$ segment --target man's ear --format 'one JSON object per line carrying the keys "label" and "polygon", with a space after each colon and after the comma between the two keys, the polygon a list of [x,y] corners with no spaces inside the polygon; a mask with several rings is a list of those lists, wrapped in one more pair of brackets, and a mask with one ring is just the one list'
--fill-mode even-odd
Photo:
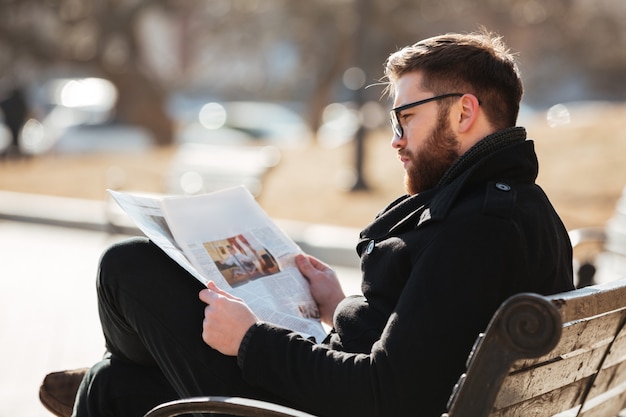
{"label": "man's ear", "polygon": [[480,110],[480,104],[476,96],[472,94],[464,94],[461,98],[459,103],[460,107],[458,115],[458,123],[457,128],[459,133],[466,133],[473,127],[477,120],[478,115]]}

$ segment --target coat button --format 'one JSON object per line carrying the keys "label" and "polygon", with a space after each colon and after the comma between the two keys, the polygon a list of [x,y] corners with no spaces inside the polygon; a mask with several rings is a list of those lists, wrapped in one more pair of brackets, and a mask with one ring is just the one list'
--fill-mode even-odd
{"label": "coat button", "polygon": [[507,184],[499,182],[495,184],[496,188],[497,188],[502,191],[510,191],[511,189],[511,187]]}
{"label": "coat button", "polygon": [[374,240],[370,240],[366,249],[366,254],[371,254],[371,253],[373,250],[375,245],[375,241]]}

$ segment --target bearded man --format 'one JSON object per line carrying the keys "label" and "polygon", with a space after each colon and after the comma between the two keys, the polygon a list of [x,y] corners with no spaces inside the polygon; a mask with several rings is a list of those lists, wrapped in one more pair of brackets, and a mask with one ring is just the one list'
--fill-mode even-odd
{"label": "bearded man", "polygon": [[127,241],[107,250],[102,259],[98,284],[99,304],[109,356],[91,368],[83,380],[74,409],[74,416],[140,416],[158,403],[181,397],[213,395],[243,396],[276,402],[322,416],[436,416],[445,411],[446,402],[476,338],[505,299],[519,292],[550,294],[572,289],[572,251],[567,231],[543,191],[536,183],[538,163],[533,144],[516,122],[523,89],[517,65],[500,38],[484,30],[475,33],[438,35],[402,49],[388,57],[385,74],[395,107],[390,112],[393,131],[391,143],[405,169],[406,194],[390,204],[361,233],[356,249],[361,258],[363,296],[345,297],[335,273],[319,259],[300,254],[295,261],[308,281],[324,322],[333,327],[324,341],[312,341],[291,331],[259,320],[243,301],[210,283],[205,289],[194,279],[177,277],[186,273],[145,238]]}

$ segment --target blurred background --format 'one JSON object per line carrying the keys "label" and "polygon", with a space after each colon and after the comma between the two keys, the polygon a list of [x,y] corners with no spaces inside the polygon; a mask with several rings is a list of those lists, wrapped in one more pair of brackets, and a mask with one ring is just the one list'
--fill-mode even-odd
{"label": "blurred background", "polygon": [[[526,88],[520,122],[528,128],[542,155],[542,179],[558,206],[565,199],[577,207],[562,207],[568,228],[606,221],[625,182],[624,171],[614,170],[598,184],[572,179],[569,170],[590,175],[600,167],[623,166],[614,142],[623,143],[626,54],[626,4],[620,0],[582,1],[544,0],[354,0],[302,2],[283,0],[19,0],[0,2],[0,91],[3,105],[0,144],[6,162],[0,166],[0,189],[94,199],[106,199],[105,188],[127,189],[189,194],[210,191],[235,184],[245,184],[273,216],[361,227],[389,199],[402,192],[401,172],[390,149],[387,113],[390,103],[380,83],[385,58],[398,48],[426,37],[451,31],[471,31],[482,25],[501,34],[513,51],[517,51]],[[347,199],[357,198],[357,213],[340,209]],[[597,148],[610,151],[599,156]]]}
{"label": "blurred background", "polygon": [[[391,105],[380,82],[386,57],[395,50],[424,38],[448,32],[469,32],[482,25],[502,35],[512,50],[517,52],[526,89],[519,120],[535,143],[540,160],[540,182],[570,230],[595,232],[576,235],[605,239],[608,225],[616,250],[626,252],[626,203],[622,197],[626,183],[626,3],[622,0],[338,0],[299,1],[286,0],[4,0],[0,2],[0,214],[0,334],[1,346],[0,415],[26,416],[47,415],[36,399],[37,386],[44,374],[60,367],[87,366],[102,352],[92,287],[99,252],[119,236],[15,221],[20,214],[36,208],[45,216],[78,217],[95,206],[109,222],[113,217],[105,189],[193,195],[243,183],[273,218],[305,224],[325,225],[316,237],[351,247],[357,232],[387,203],[403,193],[403,170],[390,146],[388,111]],[[34,280],[42,291],[32,292]]]}

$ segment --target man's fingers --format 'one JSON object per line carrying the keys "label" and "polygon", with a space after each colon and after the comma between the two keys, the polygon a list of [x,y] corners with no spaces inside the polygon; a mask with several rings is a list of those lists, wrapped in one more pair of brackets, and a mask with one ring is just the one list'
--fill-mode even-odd
{"label": "man's fingers", "polygon": [[313,267],[318,270],[323,272],[328,270],[331,269],[327,264],[313,257],[310,257],[309,260]]}
{"label": "man's fingers", "polygon": [[243,301],[240,297],[236,297],[224,290],[218,287],[212,280],[207,283],[207,288],[200,291],[200,299],[204,302],[208,304],[216,300],[220,297],[226,298],[230,300]]}
{"label": "man's fingers", "polygon": [[210,292],[208,289],[204,289],[199,292],[199,299],[205,303],[208,304],[210,303],[210,299],[211,297]]}
{"label": "man's fingers", "polygon": [[331,269],[328,265],[314,257],[308,255],[300,254],[296,258],[296,262],[299,269],[304,273],[312,274],[318,272],[326,272]]}

